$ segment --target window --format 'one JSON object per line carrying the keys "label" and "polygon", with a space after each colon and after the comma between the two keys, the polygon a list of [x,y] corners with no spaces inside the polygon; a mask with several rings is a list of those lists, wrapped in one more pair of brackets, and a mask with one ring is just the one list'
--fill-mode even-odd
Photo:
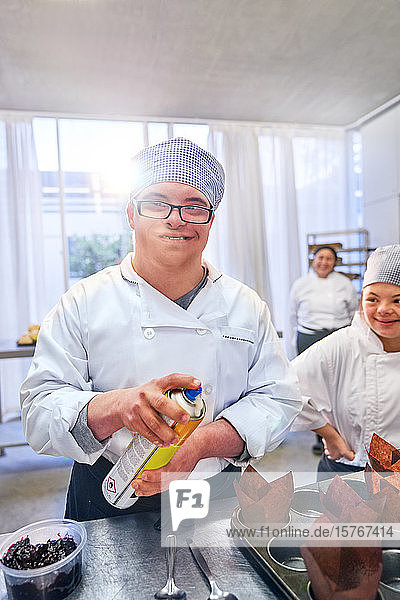
{"label": "window", "polygon": [[[118,263],[132,247],[131,231],[125,218],[125,206],[129,196],[132,158],[144,145],[146,136],[150,145],[167,139],[171,124],[153,122],[149,123],[97,120],[42,118],[34,118],[34,134],[42,185],[42,202],[45,256],[46,286],[46,302],[49,308],[55,304],[62,293],[75,282],[107,266]],[[205,147],[207,143],[208,125],[177,124],[172,127],[173,135],[187,137]]]}
{"label": "window", "polygon": [[197,144],[203,148],[207,150],[207,144],[209,129],[209,125],[195,124],[175,124],[173,127],[173,137],[184,137],[190,139]]}
{"label": "window", "polygon": [[[130,159],[143,145],[143,127],[141,123],[69,119],[36,118],[34,122],[34,132],[42,183],[42,202],[45,252],[46,290],[48,307],[54,304],[65,289],[81,278],[102,267],[118,262],[130,247],[130,231],[124,219],[124,206],[129,196],[129,173]],[[65,253],[62,245],[65,239]]]}
{"label": "window", "polygon": [[148,144],[153,145],[168,139],[169,135],[168,134],[168,123],[163,123],[149,122],[147,126],[148,136]]}

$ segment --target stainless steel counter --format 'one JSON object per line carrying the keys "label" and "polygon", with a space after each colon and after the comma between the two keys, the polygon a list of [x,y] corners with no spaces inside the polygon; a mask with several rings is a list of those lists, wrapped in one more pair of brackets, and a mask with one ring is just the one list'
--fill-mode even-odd
{"label": "stainless steel counter", "polygon": [[[87,522],[88,539],[85,571],[81,582],[77,589],[69,596],[67,600],[117,600],[152,599],[155,592],[165,585],[166,577],[165,549],[160,544],[161,534],[152,527],[158,516],[154,512]],[[239,599],[258,598],[273,600],[284,598],[280,593],[269,588],[268,584],[264,582],[238,548],[216,548],[206,547],[203,552],[223,589],[235,593]],[[207,600],[209,593],[209,588],[199,571],[188,548],[177,548],[175,578],[178,586],[186,590],[188,600]],[[0,600],[7,599],[3,577],[0,575]]]}
{"label": "stainless steel counter", "polygon": [[18,346],[15,340],[0,339],[0,359],[28,357],[32,357],[34,355],[35,345],[28,345]]}

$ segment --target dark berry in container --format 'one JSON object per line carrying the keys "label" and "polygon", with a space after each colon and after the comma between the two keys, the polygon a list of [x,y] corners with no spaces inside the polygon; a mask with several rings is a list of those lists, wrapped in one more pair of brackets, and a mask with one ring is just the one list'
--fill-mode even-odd
{"label": "dark berry in container", "polygon": [[74,590],[81,580],[83,564],[83,551],[87,538],[86,531],[84,525],[75,521],[64,519],[53,519],[34,523],[22,528],[10,535],[0,546],[0,567],[3,571],[9,600],[61,600],[66,597]]}

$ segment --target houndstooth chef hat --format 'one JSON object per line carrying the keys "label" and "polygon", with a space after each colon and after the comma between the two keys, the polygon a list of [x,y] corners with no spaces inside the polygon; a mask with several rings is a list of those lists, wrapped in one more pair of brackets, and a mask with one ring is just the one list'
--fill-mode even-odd
{"label": "houndstooth chef hat", "polygon": [[388,283],[400,286],[400,244],[395,244],[377,248],[370,256],[367,261],[367,266],[364,277],[363,284],[363,288],[373,283],[381,282]]}
{"label": "houndstooth chef hat", "polygon": [[170,139],[144,149],[133,158],[134,178],[130,196],[131,200],[147,187],[156,183],[169,182],[183,183],[191,186],[204,194],[210,202],[213,209],[216,209],[223,196],[225,176],[223,167],[213,155],[188,139],[178,137]]}

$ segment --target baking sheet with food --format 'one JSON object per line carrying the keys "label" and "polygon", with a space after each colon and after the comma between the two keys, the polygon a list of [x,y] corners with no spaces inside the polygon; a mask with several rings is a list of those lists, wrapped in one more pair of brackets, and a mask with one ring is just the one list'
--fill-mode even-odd
{"label": "baking sheet with food", "polygon": [[[306,554],[300,550],[300,545],[283,546],[281,540],[278,544],[276,538],[271,537],[265,540],[265,545],[259,546],[255,541],[255,537],[243,537],[244,544],[240,548],[243,553],[267,582],[272,580],[280,590],[286,598],[293,600],[314,600],[314,596],[304,557],[312,558],[312,553]],[[308,525],[312,525],[316,519],[320,518],[325,509],[321,502],[321,496],[324,497],[333,479],[329,479],[321,482],[312,484],[295,489],[290,506],[288,524],[292,527]],[[369,500],[369,494],[364,478],[364,472],[339,477],[363,500],[363,507]],[[357,564],[362,566],[363,561],[376,561],[377,566],[372,575],[379,582],[380,568],[378,554],[381,549],[358,547],[355,551],[357,555]],[[336,563],[338,569],[345,559],[346,549],[338,547],[331,547],[325,556],[330,556],[330,567],[334,569]],[[241,506],[237,506],[233,513],[231,520],[231,526],[245,532],[249,527],[249,523],[244,520]],[[384,569],[389,567],[389,562],[393,560],[391,549],[383,549]],[[380,600],[393,597],[385,594],[385,586],[380,582],[376,597]],[[314,546],[313,551],[315,555],[320,548]],[[354,554],[354,548],[348,548],[351,554]],[[265,536],[265,528],[259,534]],[[308,560],[308,569],[311,570],[310,561]]]}

